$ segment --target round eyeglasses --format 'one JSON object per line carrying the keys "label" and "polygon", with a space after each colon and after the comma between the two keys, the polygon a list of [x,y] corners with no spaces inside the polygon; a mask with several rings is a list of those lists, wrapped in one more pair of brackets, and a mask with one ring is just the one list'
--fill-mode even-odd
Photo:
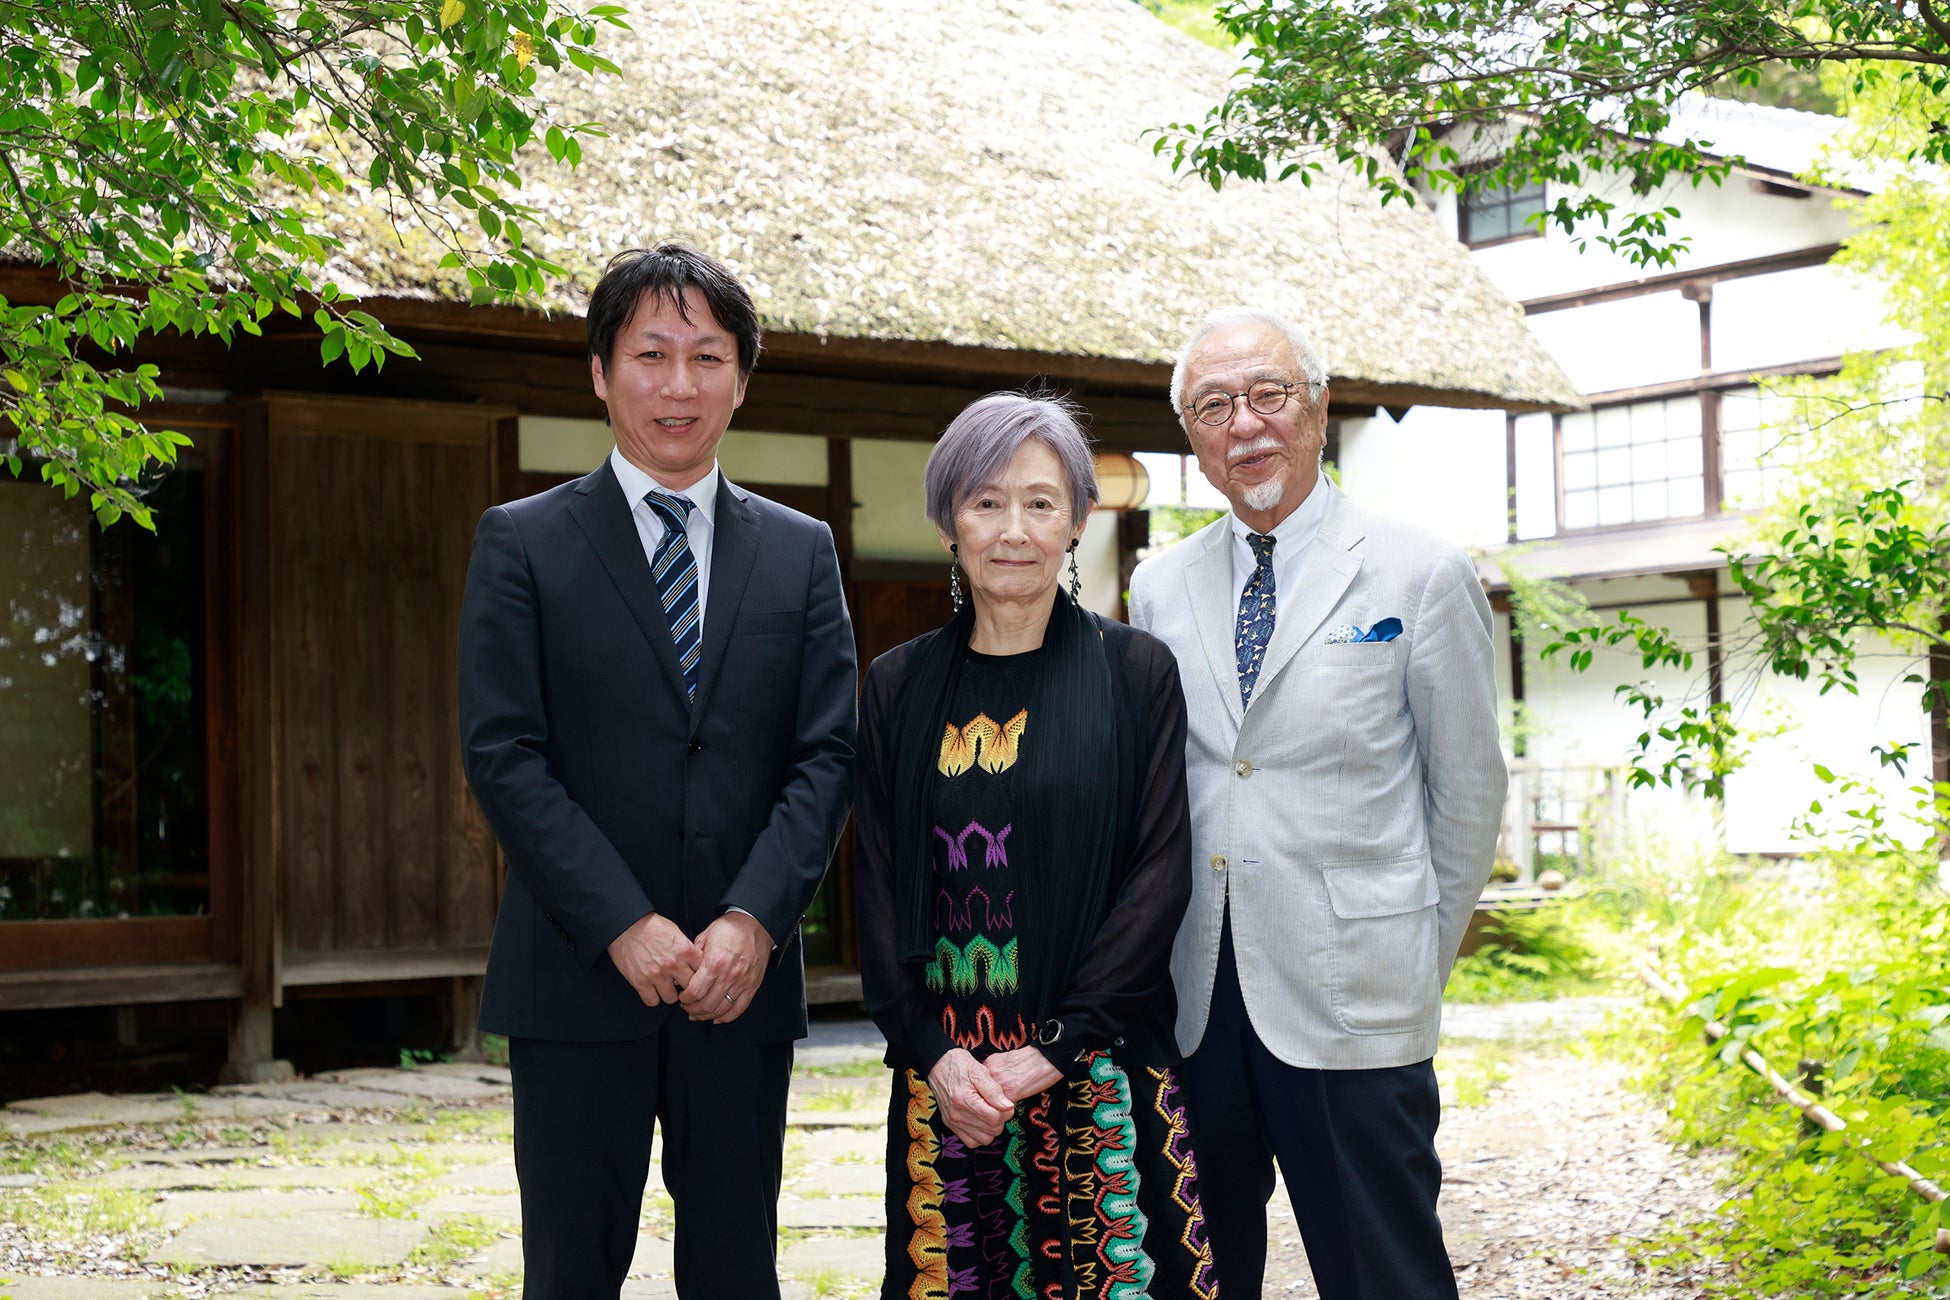
{"label": "round eyeglasses", "polygon": [[1302,385],[1295,383],[1282,383],[1271,381],[1259,381],[1241,393],[1215,392],[1205,395],[1184,410],[1202,423],[1211,426],[1223,426],[1231,420],[1237,400],[1243,397],[1252,410],[1263,416],[1273,416],[1283,408],[1292,392]]}

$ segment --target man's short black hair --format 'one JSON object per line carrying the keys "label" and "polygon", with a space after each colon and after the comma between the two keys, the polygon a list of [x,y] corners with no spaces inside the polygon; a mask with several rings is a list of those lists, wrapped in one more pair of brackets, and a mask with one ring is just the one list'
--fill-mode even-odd
{"label": "man's short black hair", "polygon": [[761,330],[754,302],[731,270],[711,255],[682,243],[667,242],[650,249],[625,250],[611,259],[592,293],[586,319],[590,356],[609,366],[618,332],[627,324],[646,294],[676,305],[686,321],[691,321],[684,291],[695,289],[719,324],[733,333],[737,344],[739,373],[748,377],[756,365],[761,346]]}

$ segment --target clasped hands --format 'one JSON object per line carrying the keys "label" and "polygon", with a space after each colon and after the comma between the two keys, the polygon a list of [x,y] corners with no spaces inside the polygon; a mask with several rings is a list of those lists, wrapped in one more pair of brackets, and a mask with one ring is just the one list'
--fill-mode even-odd
{"label": "clasped hands", "polygon": [[615,966],[647,1006],[678,1004],[693,1021],[726,1024],[736,1020],[747,1009],[765,974],[773,948],[771,936],[753,916],[730,910],[716,919],[693,941],[671,920],[654,911],[641,918],[610,943],[608,950]]}
{"label": "clasped hands", "polygon": [[981,1061],[962,1048],[950,1049],[930,1070],[928,1079],[945,1124],[970,1149],[986,1146],[998,1137],[1013,1114],[1015,1104],[1043,1092],[1064,1076],[1035,1046],[996,1053]]}

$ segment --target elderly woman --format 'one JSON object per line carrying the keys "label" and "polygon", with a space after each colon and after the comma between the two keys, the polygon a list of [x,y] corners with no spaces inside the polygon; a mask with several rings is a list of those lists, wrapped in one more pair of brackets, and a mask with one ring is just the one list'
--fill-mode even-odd
{"label": "elderly woman", "polygon": [[[1097,493],[1090,452],[1072,408],[1062,401],[1005,393],[979,399],[950,424],[926,467],[927,510],[951,559],[957,613],[947,625],[877,658],[863,683],[857,893],[866,1003],[887,1038],[895,1077],[889,1115],[887,1297],[1213,1297],[1217,1292],[1184,1114],[1176,1086],[1169,953],[1191,889],[1183,695],[1172,654],[1151,637],[1079,606],[1074,553]],[[1068,555],[1069,591],[1058,585]]]}

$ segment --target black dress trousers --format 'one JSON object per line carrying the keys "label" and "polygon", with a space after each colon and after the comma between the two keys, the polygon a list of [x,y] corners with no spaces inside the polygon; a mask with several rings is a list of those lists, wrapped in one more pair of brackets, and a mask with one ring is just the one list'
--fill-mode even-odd
{"label": "black dress trousers", "polygon": [[1458,1293],[1436,1210],[1442,1172],[1433,1144],[1439,1119],[1439,1098],[1432,1061],[1381,1069],[1325,1070],[1294,1067],[1277,1059],[1256,1036],[1243,1003],[1228,916],[1205,1036],[1180,1070],[1191,1131],[1195,1136],[1205,1221],[1227,1300],[1251,1300],[1262,1293],[1267,1243],[1266,1207],[1273,1193],[1275,1159],[1285,1180],[1321,1300],[1456,1300]]}
{"label": "black dress trousers", "polygon": [[510,1038],[516,1163],[521,1195],[527,1300],[615,1300],[634,1253],[655,1123],[663,1126],[663,1181],[677,1207],[675,1284],[684,1300],[777,1300],[777,1214],[792,1043],[728,1043],[717,1028],[672,1015],[653,1036],[620,1043]]}

